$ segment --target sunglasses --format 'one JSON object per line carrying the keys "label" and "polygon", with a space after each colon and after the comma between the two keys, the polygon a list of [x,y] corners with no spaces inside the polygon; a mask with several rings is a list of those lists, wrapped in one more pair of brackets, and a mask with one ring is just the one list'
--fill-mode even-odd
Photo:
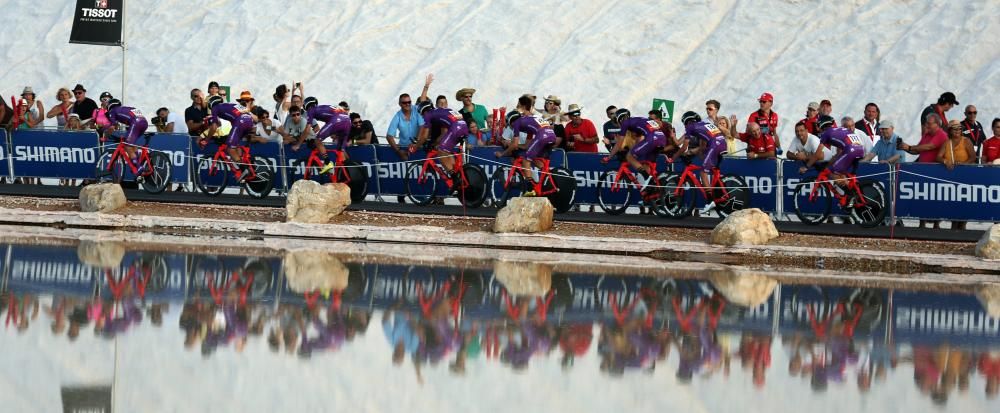
{"label": "sunglasses", "polygon": [[400,100],[399,105],[409,105],[413,102],[409,101],[401,101]]}
{"label": "sunglasses", "polygon": [[291,113],[290,115],[294,117],[297,117],[301,115],[301,113]]}
{"label": "sunglasses", "polygon": [[716,109],[711,107],[706,107],[706,111],[708,112],[712,112],[716,111]]}
{"label": "sunglasses", "polygon": [[359,120],[354,120],[356,121],[352,121],[352,124],[359,125],[363,122]]}
{"label": "sunglasses", "polygon": [[74,92],[75,95],[83,95],[84,93],[85,92],[81,92],[77,91],[79,92]]}
{"label": "sunglasses", "polygon": [[468,99],[472,98],[472,95],[466,95],[462,96],[463,99],[470,98]]}
{"label": "sunglasses", "polygon": [[977,111],[971,111],[967,112],[964,112],[968,115],[974,115],[978,113]]}

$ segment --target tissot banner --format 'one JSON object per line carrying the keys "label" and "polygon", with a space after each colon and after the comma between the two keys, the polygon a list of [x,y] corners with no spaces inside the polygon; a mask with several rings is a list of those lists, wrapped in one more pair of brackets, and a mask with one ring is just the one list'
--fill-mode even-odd
{"label": "tissot banner", "polygon": [[70,43],[78,43],[116,46],[121,44],[123,12],[122,8],[124,0],[77,0],[71,34]]}

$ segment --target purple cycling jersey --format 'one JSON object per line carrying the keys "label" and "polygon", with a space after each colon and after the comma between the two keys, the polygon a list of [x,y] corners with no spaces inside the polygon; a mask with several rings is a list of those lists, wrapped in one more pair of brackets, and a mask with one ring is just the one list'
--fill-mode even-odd
{"label": "purple cycling jersey", "polygon": [[509,125],[516,136],[522,132],[537,136],[543,129],[551,129],[551,125],[542,118],[533,116],[521,116]]}
{"label": "purple cycling jersey", "polygon": [[345,147],[350,135],[351,121],[348,113],[338,108],[327,105],[318,105],[310,108],[307,112],[307,124],[312,124],[314,119],[325,123],[314,138],[318,141],[321,141],[332,136],[337,150],[341,150]]}
{"label": "purple cycling jersey", "polygon": [[727,149],[725,137],[715,124],[707,122],[701,121],[690,123],[685,127],[685,131],[691,146],[696,146],[703,142],[707,143],[706,149],[704,153],[703,170],[710,171],[718,166],[723,154]]}
{"label": "purple cycling jersey", "polygon": [[532,135],[531,141],[524,155],[526,160],[531,161],[541,157],[547,158],[549,152],[556,143],[556,136],[554,131],[550,126],[548,122],[540,118],[531,116],[522,116],[514,121],[510,126],[515,136],[523,132],[527,133]]}
{"label": "purple cycling jersey", "polygon": [[451,153],[455,152],[455,147],[462,138],[468,135],[468,127],[461,114],[456,111],[446,108],[432,109],[423,115],[424,123],[423,128],[448,128],[446,133],[442,134],[439,138],[437,148],[439,150]]}
{"label": "purple cycling jersey", "polygon": [[864,156],[864,148],[860,140],[861,138],[844,128],[829,128],[820,135],[820,143],[839,148],[842,154],[827,167],[832,173],[843,174],[851,170],[858,160]]}
{"label": "purple cycling jersey", "polygon": [[642,117],[631,117],[622,122],[621,127],[621,134],[623,135],[629,131],[640,134],[644,137],[648,138],[652,136],[655,132],[659,132],[661,125],[657,121]]}
{"label": "purple cycling jersey", "polygon": [[122,123],[128,126],[125,139],[126,143],[134,145],[138,139],[146,130],[148,126],[148,122],[139,110],[131,107],[122,106],[118,106],[107,112],[107,116],[111,123],[107,128],[112,130],[117,123]]}
{"label": "purple cycling jersey", "polygon": [[211,115],[208,122],[221,125],[221,120],[225,120],[230,122],[232,127],[229,135],[226,140],[226,144],[231,147],[239,145],[241,140],[248,136],[253,131],[254,125],[253,120],[251,116],[243,111],[241,106],[230,103],[219,103],[212,108]]}

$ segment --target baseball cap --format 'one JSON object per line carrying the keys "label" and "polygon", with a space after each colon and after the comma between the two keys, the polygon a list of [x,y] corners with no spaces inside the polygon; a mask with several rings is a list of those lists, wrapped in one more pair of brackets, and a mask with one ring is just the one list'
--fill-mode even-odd
{"label": "baseball cap", "polygon": [[894,128],[894,123],[890,120],[884,119],[879,121],[879,129],[885,129]]}
{"label": "baseball cap", "polygon": [[110,99],[114,97],[112,95],[110,92],[106,91],[104,92],[102,92],[99,98],[100,99],[102,100],[106,98]]}
{"label": "baseball cap", "polygon": [[817,110],[819,109],[819,103],[815,102],[810,102],[808,105],[808,109],[812,109]]}
{"label": "baseball cap", "polygon": [[957,100],[957,99],[955,94],[951,92],[946,92],[941,95],[939,99],[940,103],[945,104],[950,103],[956,105],[960,104]]}
{"label": "baseball cap", "polygon": [[770,93],[766,92],[764,92],[759,98],[758,100],[760,101],[764,101],[773,102],[773,97]]}

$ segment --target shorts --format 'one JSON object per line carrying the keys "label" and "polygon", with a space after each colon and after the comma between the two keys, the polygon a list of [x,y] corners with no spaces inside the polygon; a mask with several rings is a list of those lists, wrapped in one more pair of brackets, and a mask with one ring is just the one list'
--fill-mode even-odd
{"label": "shorts", "polygon": [[844,149],[842,155],[830,164],[828,168],[831,173],[844,174],[853,171],[853,169],[864,155],[864,148],[859,145],[850,145]]}
{"label": "shorts", "polygon": [[439,138],[437,149],[441,151],[454,154],[456,152],[455,147],[463,138],[469,134],[466,122],[462,121],[457,121],[451,125],[446,133]]}
{"label": "shorts", "polygon": [[[315,141],[321,142],[327,138],[334,137],[334,143],[337,150],[343,150],[349,137],[351,126],[350,122],[328,122],[318,131],[315,137]],[[313,149],[315,148],[314,144],[309,149]]]}
{"label": "shorts", "polygon": [[702,166],[703,170],[709,172],[718,167],[722,160],[723,155],[727,149],[727,145],[725,138],[720,137],[710,140],[707,146]]}
{"label": "shorts", "polygon": [[231,148],[240,146],[241,140],[247,137],[254,129],[253,119],[248,116],[241,116],[235,121],[231,123],[232,128],[229,135],[226,140],[226,145]]}
{"label": "shorts", "polygon": [[134,145],[140,136],[144,134],[148,126],[148,123],[145,118],[137,117],[132,123],[129,127],[126,133],[125,141],[127,144]]}
{"label": "shorts", "polygon": [[631,149],[629,153],[640,162],[651,162],[655,161],[656,157],[666,144],[666,136],[660,131],[656,131],[650,134],[647,134],[645,138],[639,142]]}
{"label": "shorts", "polygon": [[556,142],[556,133],[551,129],[546,128],[541,130],[538,134],[534,136],[524,155],[525,160],[532,161],[540,157],[548,158],[549,153]]}

